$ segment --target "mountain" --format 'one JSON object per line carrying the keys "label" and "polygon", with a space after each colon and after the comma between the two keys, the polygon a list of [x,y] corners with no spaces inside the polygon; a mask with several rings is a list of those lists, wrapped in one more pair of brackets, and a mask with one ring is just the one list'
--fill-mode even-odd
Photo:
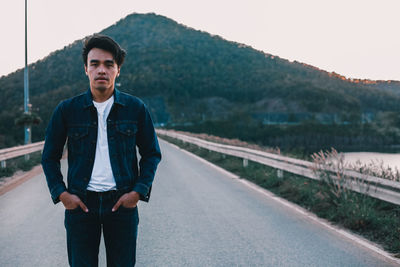
{"label": "mountain", "polygon": [[[151,13],[149,14],[131,14],[101,32],[114,38],[128,53],[119,78],[120,90],[124,91],[142,98],[149,106],[155,123],[172,126],[192,125],[209,121],[225,121],[240,116],[266,124],[287,122],[298,123],[304,120],[316,120],[322,123],[352,123],[358,120],[373,120],[379,112],[399,112],[400,89],[399,82],[378,82],[374,84],[366,81],[359,82],[298,62],[291,62],[282,58],[256,50],[246,45],[225,40],[221,37],[193,29],[162,16]],[[39,125],[33,127],[33,141],[43,140],[45,128],[55,107],[61,100],[83,92],[88,88],[87,78],[84,74],[81,56],[82,40],[78,40],[71,44],[30,65],[30,100],[33,112],[37,113],[44,121]],[[15,126],[14,120],[22,113],[23,99],[23,69],[0,78],[0,100],[3,105],[0,115],[0,147],[7,147],[22,143],[23,139],[22,127]]]}

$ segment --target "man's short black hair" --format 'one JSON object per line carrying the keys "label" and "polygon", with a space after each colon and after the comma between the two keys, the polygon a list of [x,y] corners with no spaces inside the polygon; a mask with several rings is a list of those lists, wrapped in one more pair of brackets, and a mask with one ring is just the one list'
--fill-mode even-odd
{"label": "man's short black hair", "polygon": [[118,43],[117,43],[111,38],[105,35],[98,34],[94,34],[94,35],[88,37],[84,40],[84,44],[82,52],[83,62],[84,60],[84,65],[87,66],[87,61],[88,53],[89,53],[91,49],[96,48],[102,49],[111,53],[112,54],[115,61],[118,66],[121,67],[124,61],[125,55],[126,55],[126,51],[121,48]]}

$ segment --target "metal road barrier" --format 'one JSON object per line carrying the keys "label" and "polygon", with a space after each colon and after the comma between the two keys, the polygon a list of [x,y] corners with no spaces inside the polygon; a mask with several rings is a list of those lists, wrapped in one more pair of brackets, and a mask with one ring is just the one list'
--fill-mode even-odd
{"label": "metal road barrier", "polygon": [[18,146],[9,148],[1,149],[0,150],[0,157],[1,167],[4,168],[6,167],[6,160],[25,155],[42,150],[44,145],[44,141],[40,141],[42,142],[38,142],[26,145]]}
{"label": "metal road barrier", "polygon": [[[261,151],[247,148],[228,145],[211,142],[194,137],[182,134],[170,130],[156,129],[157,134],[168,136],[206,149],[224,154],[242,158],[245,167],[249,160],[263,164],[278,169],[278,176],[282,177],[284,171],[305,177],[321,181],[321,177],[316,173],[321,172],[327,172],[333,180],[337,180],[335,170],[327,168],[318,169],[315,163]],[[395,204],[400,205],[400,183],[395,181],[367,175],[350,170],[345,170],[343,173],[344,177],[348,177],[343,186],[351,190],[379,199]]]}

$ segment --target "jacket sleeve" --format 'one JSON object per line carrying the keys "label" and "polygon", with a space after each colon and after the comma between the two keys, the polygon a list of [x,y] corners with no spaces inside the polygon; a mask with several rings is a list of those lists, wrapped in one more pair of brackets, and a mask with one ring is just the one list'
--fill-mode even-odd
{"label": "jacket sleeve", "polygon": [[137,144],[141,158],[139,164],[139,176],[132,190],[138,192],[141,196],[141,200],[148,202],[150,197],[151,189],[158,163],[160,162],[161,158],[161,153],[158,141],[150,115],[145,105],[143,104],[140,110],[138,123],[137,140]]}
{"label": "jacket sleeve", "polygon": [[62,108],[63,110],[63,101],[56,108],[52,116],[46,131],[44,148],[42,155],[42,165],[46,178],[47,183],[52,199],[55,204],[59,202],[59,196],[62,192],[66,191],[66,186],[64,182],[60,167],[60,161],[62,156],[67,134],[67,129],[65,123]]}

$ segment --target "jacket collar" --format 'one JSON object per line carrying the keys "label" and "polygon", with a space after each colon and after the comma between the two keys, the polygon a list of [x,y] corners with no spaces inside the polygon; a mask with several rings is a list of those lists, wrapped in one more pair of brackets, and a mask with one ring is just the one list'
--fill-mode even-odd
{"label": "jacket collar", "polygon": [[[92,94],[90,88],[89,88],[84,95],[84,108],[87,108],[93,105],[94,107]],[[114,89],[114,94],[113,92],[114,98],[114,103],[123,106],[125,106],[125,102],[123,98],[121,96],[121,92],[115,88]]]}

